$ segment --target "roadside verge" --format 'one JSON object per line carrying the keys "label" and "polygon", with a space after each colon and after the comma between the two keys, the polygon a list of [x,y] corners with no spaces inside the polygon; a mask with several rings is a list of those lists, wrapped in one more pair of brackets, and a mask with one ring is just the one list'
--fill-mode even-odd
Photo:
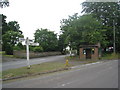
{"label": "roadside verge", "polygon": [[27,67],[23,67],[19,68],[6,70],[2,72],[2,81],[12,80],[13,79],[17,79],[25,77],[33,76],[37,75],[41,75],[49,73],[57,72],[60,71],[69,70],[71,65],[70,65],[66,67],[64,63],[56,62],[49,62],[40,64],[31,65],[31,67],[29,70]]}

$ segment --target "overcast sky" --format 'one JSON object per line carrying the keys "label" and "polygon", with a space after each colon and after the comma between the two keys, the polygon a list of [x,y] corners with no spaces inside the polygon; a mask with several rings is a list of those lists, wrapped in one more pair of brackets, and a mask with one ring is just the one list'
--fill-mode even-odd
{"label": "overcast sky", "polygon": [[68,15],[73,15],[75,13],[79,13],[79,15],[81,15],[82,7],[80,4],[86,0],[9,0],[10,4],[10,6],[2,9],[0,9],[0,13],[1,13],[7,16],[7,22],[10,21],[18,21],[19,25],[20,23],[20,28],[23,32],[24,36],[33,39],[33,37],[36,29],[37,30],[39,28],[46,28],[52,31],[55,31],[55,33],[59,33],[60,31],[60,20],[67,18],[68,18]]}

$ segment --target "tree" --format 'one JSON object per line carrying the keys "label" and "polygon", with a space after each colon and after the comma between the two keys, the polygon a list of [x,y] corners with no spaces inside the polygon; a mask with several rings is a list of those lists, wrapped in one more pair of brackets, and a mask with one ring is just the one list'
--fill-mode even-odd
{"label": "tree", "polygon": [[43,46],[43,50],[46,51],[57,51],[58,49],[58,44],[57,35],[53,33],[55,32],[49,31],[47,30],[49,29],[42,29],[42,27],[39,31],[39,29],[35,31],[37,32],[34,33],[35,41],[36,43],[37,41],[42,48]]}
{"label": "tree", "polygon": [[[119,53],[120,51],[119,47],[120,45],[120,38],[119,40],[120,32],[120,21],[119,23],[120,19],[120,3],[118,2],[84,2],[82,3],[83,9],[82,13],[83,12],[87,14],[94,14],[94,17],[98,18],[97,19],[102,21],[103,25],[107,27],[107,31],[105,32],[107,36],[106,40],[109,41],[108,45],[106,46],[110,47],[108,46],[113,46],[114,39],[113,38],[113,28],[115,25],[115,30],[116,38],[115,36],[116,40],[116,46],[117,44],[116,49]],[[114,24],[113,22],[114,20]]]}
{"label": "tree", "polygon": [[6,20],[7,17],[5,15],[1,14],[0,15],[1,19],[2,17],[2,35],[6,33],[4,32],[7,32],[9,30],[8,27]]}
{"label": "tree", "polygon": [[13,47],[16,46],[14,45],[18,43],[20,37],[24,37],[23,36],[21,33],[12,31],[9,31],[7,32],[2,36],[4,45],[5,45],[4,48],[5,46],[5,50],[6,54],[10,54],[9,55],[13,54]]}
{"label": "tree", "polygon": [[103,45],[105,45],[105,43],[108,43],[104,40],[105,38],[106,37],[104,33],[106,31],[105,29],[101,29],[102,27],[102,26],[101,22],[97,20],[98,19],[92,17],[92,15],[87,15],[79,16],[78,17],[76,13],[75,15],[71,16],[67,19],[62,19],[64,20],[60,23],[62,23],[61,28],[62,31],[64,36],[65,36],[65,41],[63,42],[71,47],[69,48],[78,49],[79,51],[79,45],[84,43],[85,42],[89,44],[95,44],[99,42]]}
{"label": "tree", "polygon": [[22,32],[20,29],[19,31],[20,27],[17,21],[11,21],[7,23],[6,20],[7,17],[5,15],[1,14],[2,20],[2,50],[7,52],[5,53],[8,54],[13,54],[13,48],[14,46],[17,42],[19,37],[23,37]]}
{"label": "tree", "polygon": [[[69,16],[69,18],[68,19],[64,19],[61,21],[61,25],[60,28],[61,26],[62,35],[61,35],[64,41],[64,47],[62,48],[67,48],[65,47],[69,45],[70,47],[71,50],[72,44],[73,42],[74,44],[73,40],[74,39],[75,41],[75,37],[79,37],[80,38],[77,32],[77,27],[78,29],[77,25],[79,25],[75,22],[78,20],[78,15],[76,12],[73,16]],[[76,36],[73,38],[72,40],[72,36]],[[78,41],[78,38],[77,39]],[[74,46],[75,46],[76,45],[74,45]]]}
{"label": "tree", "polygon": [[17,21],[12,21],[8,22],[8,26],[7,24],[9,30],[15,31],[16,32],[20,32],[22,35],[22,30],[21,32],[20,27]]}
{"label": "tree", "polygon": [[58,46],[59,51],[62,52],[63,52],[63,48],[64,50],[67,46],[67,44],[65,42],[65,38],[66,38],[65,34],[61,34],[60,36],[59,34]]}
{"label": "tree", "polygon": [[6,33],[7,31],[11,30],[16,32],[20,32],[22,35],[22,30],[21,32],[20,27],[17,21],[9,21],[7,24],[6,19],[8,17],[2,14],[0,14],[0,16],[2,19],[2,35]]}
{"label": "tree", "polygon": [[11,21],[7,23],[6,20],[7,16],[6,16],[2,14],[0,14],[0,16],[2,19],[2,35],[6,33],[7,31],[11,30],[16,32],[20,32],[22,35],[22,31],[20,29],[19,31],[20,27],[17,21]]}

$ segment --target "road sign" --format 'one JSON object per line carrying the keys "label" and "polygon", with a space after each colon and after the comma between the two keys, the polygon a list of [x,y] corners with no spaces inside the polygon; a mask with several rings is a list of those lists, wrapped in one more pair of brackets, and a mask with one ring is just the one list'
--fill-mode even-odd
{"label": "road sign", "polygon": [[29,57],[29,46],[30,42],[28,36],[26,39],[22,38],[19,38],[19,42],[24,42],[25,40],[26,46],[26,50],[27,54],[26,52],[27,62],[28,68],[30,68]]}
{"label": "road sign", "polygon": [[26,39],[22,38],[19,38],[19,42],[24,42],[25,41],[26,46],[26,50],[27,54],[26,52],[27,59],[27,63],[29,69],[30,68],[29,57],[29,45],[35,46],[39,46],[39,43],[34,43],[34,40],[31,40],[27,37]]}
{"label": "road sign", "polygon": [[25,41],[25,39],[23,38],[19,38],[20,43],[21,42]]}
{"label": "road sign", "polygon": [[39,46],[39,43],[30,43],[30,45],[35,46]]}

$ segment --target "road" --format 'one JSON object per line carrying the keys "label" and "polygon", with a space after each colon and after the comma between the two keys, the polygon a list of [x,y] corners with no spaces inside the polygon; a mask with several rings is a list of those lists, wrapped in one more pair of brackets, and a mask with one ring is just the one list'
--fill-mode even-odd
{"label": "road", "polygon": [[16,81],[3,84],[3,88],[118,88],[118,60],[115,60],[111,61],[107,61],[103,63],[104,62],[99,63],[89,64],[81,66],[76,67],[69,71],[56,73],[48,75],[38,77],[30,79]]}
{"label": "road", "polygon": [[[25,59],[21,59],[17,61],[13,61],[7,62],[2,63],[2,70],[6,70],[16,68],[27,66],[27,60]],[[51,56],[39,58],[30,59],[30,65],[35,64],[40,64],[40,63],[54,61],[63,60],[66,55],[59,55],[57,56]]]}

